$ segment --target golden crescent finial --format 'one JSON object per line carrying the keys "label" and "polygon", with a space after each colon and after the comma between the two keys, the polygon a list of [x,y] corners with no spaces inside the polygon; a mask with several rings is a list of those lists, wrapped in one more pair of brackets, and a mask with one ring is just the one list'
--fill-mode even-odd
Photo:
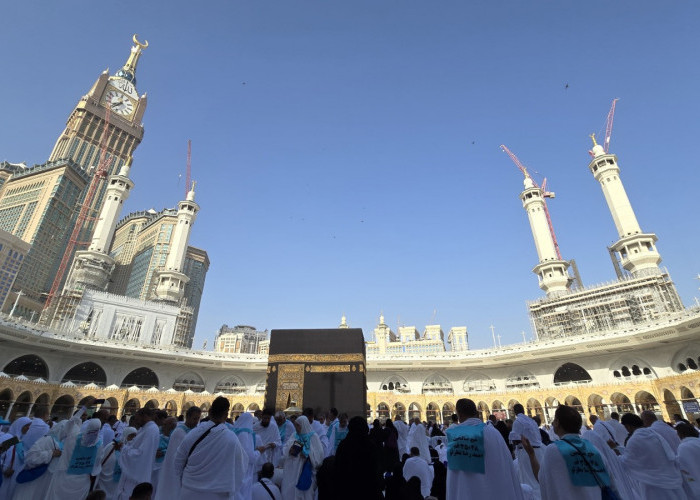
{"label": "golden crescent finial", "polygon": [[598,145],[596,141],[595,134],[590,134],[590,139],[591,137],[594,146],[597,146]]}
{"label": "golden crescent finial", "polygon": [[148,42],[146,39],[145,43],[143,43],[139,42],[137,38],[137,34],[134,34],[132,38],[133,42],[142,49],[144,49],[148,47]]}

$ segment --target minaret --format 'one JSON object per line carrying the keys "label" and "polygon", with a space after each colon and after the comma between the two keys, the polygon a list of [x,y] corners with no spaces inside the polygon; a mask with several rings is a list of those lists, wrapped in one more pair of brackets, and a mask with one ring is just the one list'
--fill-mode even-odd
{"label": "minaret", "polygon": [[591,153],[593,158],[589,164],[589,169],[601,186],[620,239],[610,248],[619,254],[622,266],[634,276],[661,273],[658,265],[662,260],[655,246],[658,237],[652,233],[643,233],[639,225],[619,175],[620,169],[617,163],[616,155],[606,153],[603,147],[595,142],[595,135],[591,135],[593,146]]}
{"label": "minaret", "polygon": [[184,265],[190,231],[200,207],[195,201],[194,181],[191,188],[187,195],[186,200],[180,202],[177,217],[177,222],[170,241],[170,247],[164,268],[157,272],[157,283],[154,294],[154,299],[159,300],[178,303],[183,298],[184,288],[189,279],[182,271]]}
{"label": "minaret", "polygon": [[111,176],[108,180],[105,195],[105,200],[95,227],[94,233],[88,250],[76,252],[72,268],[66,285],[66,289],[78,290],[88,288],[106,291],[114,264],[114,260],[108,254],[116,226],[124,201],[128,198],[130,191],[134,185],[129,178],[130,160],[120,169],[118,174]]}
{"label": "minaret", "polygon": [[558,294],[567,291],[572,280],[567,271],[569,263],[558,258],[553,238],[548,223],[542,189],[536,186],[530,177],[526,174],[524,181],[524,189],[519,196],[527,212],[539,260],[539,264],[533,268],[533,272],[538,275],[540,288],[549,296]]}

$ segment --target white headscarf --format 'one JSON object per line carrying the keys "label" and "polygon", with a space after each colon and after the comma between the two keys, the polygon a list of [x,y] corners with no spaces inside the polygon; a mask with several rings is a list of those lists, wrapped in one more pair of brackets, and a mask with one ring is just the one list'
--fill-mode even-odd
{"label": "white headscarf", "polygon": [[[249,413],[244,413],[240,415],[233,425],[234,429],[244,429],[253,430],[253,416]],[[270,425],[272,425],[273,420],[271,419]]]}
{"label": "white headscarf", "polygon": [[31,423],[29,429],[22,440],[26,451],[30,450],[33,445],[42,437],[48,433],[50,429],[48,424],[43,420],[39,418],[34,418]]}
{"label": "white headscarf", "polygon": [[22,428],[26,425],[31,423],[32,419],[28,417],[20,417],[13,422],[10,427],[9,432],[12,436],[22,439]]}
{"label": "white headscarf", "polygon": [[137,433],[137,429],[133,427],[126,427],[123,431],[121,436],[121,440],[122,442],[126,442],[127,438],[132,435]]}
{"label": "white headscarf", "polygon": [[301,434],[307,434],[313,432],[313,430],[306,416],[301,416],[296,419],[296,420],[300,425],[300,430],[296,433]]}
{"label": "white headscarf", "polygon": [[84,447],[90,447],[94,446],[98,442],[100,430],[102,426],[101,421],[97,418],[92,418],[86,422],[86,424],[83,428],[82,432],[81,445]]}

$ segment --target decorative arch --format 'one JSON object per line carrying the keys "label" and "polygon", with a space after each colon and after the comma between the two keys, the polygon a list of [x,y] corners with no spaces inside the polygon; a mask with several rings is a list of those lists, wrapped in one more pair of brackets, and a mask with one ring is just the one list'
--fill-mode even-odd
{"label": "decorative arch", "polygon": [[235,375],[229,375],[218,382],[216,386],[214,391],[215,393],[232,394],[238,394],[246,392],[247,388],[246,384],[239,376]]}
{"label": "decorative arch", "polygon": [[616,412],[621,413],[634,412],[634,409],[628,397],[621,393],[618,392],[611,395],[611,402],[614,407]]}
{"label": "decorative arch", "polygon": [[119,403],[117,399],[113,397],[111,397],[106,399],[105,404],[100,408],[108,410],[111,414],[116,416],[118,415]]}
{"label": "decorative arch", "polygon": [[671,416],[678,414],[678,415],[682,415],[681,406],[671,391],[666,388],[663,393],[664,401],[663,401],[666,407],[667,413]]}
{"label": "decorative arch", "polygon": [[12,411],[11,416],[11,420],[24,416],[28,416],[30,407],[31,407],[33,399],[30,391],[24,391],[19,395],[15,401]]}
{"label": "decorative arch", "polygon": [[246,412],[252,413],[261,409],[259,407],[257,403],[251,403],[247,408]]}
{"label": "decorative arch", "polygon": [[518,371],[507,378],[505,383],[506,389],[511,390],[518,390],[535,388],[539,388],[540,385],[539,382],[535,376],[529,372],[525,371]]}
{"label": "decorative arch", "polygon": [[486,421],[491,413],[491,412],[487,403],[483,401],[480,401],[477,406],[478,411],[482,414],[481,415],[482,420]]}
{"label": "decorative arch", "polygon": [[148,401],[147,401],[143,408],[154,409],[158,409],[159,407],[159,403],[156,399],[152,399]]}
{"label": "decorative arch", "polygon": [[443,404],[442,411],[442,420],[443,424],[451,423],[452,416],[456,411],[455,406],[452,402],[448,402]]}
{"label": "decorative arch", "polygon": [[606,416],[605,410],[606,408],[604,399],[601,395],[593,393],[589,395],[587,401],[589,413],[594,414],[600,416]]}
{"label": "decorative arch", "polygon": [[671,362],[671,366],[676,372],[681,373],[691,370],[698,370],[700,366],[700,346],[693,344],[694,345],[685,346],[674,355]]}
{"label": "decorative arch", "polygon": [[484,392],[496,391],[496,383],[489,377],[479,373],[472,373],[467,376],[463,384],[463,390],[465,393]]}
{"label": "decorative arch", "polygon": [[207,402],[200,405],[201,413],[201,418],[205,418],[208,417],[208,413],[210,409],[211,405],[209,402]]}
{"label": "decorative arch", "polygon": [[32,416],[36,410],[43,407],[48,409],[50,406],[50,397],[48,393],[43,393],[37,397],[32,408]]}
{"label": "decorative arch", "polygon": [[245,410],[244,406],[240,403],[237,403],[233,405],[231,412],[231,418],[235,419],[237,418],[245,412]]}
{"label": "decorative arch", "polygon": [[684,401],[695,401],[696,399],[693,392],[687,387],[685,386],[681,386],[680,389],[681,399]]}
{"label": "decorative arch", "polygon": [[633,357],[627,355],[614,361],[610,367],[610,370],[615,378],[623,378],[629,380],[637,378],[657,378],[657,375],[649,363],[642,359]]}
{"label": "decorative arch", "polygon": [[508,417],[505,405],[499,400],[494,400],[491,405],[492,411],[491,413],[496,416],[496,418],[500,420],[504,420],[508,418]]}
{"label": "decorative arch", "polygon": [[579,412],[583,413],[583,406],[578,398],[572,395],[570,395],[565,398],[565,405],[570,406],[576,408]]}
{"label": "decorative arch", "polygon": [[660,411],[660,407],[655,397],[650,393],[646,391],[640,391],[635,394],[635,404],[643,411],[648,410],[656,412]]}
{"label": "decorative arch", "polygon": [[66,419],[72,416],[75,405],[75,399],[70,395],[62,395],[55,400],[52,407],[50,412],[52,417],[57,417],[60,419]]}
{"label": "decorative arch", "polygon": [[41,378],[45,380],[49,380],[49,372],[47,363],[39,356],[32,354],[22,356],[18,357],[6,364],[3,370],[6,374],[16,376],[22,375],[30,379]]}
{"label": "decorative arch", "polygon": [[14,395],[11,389],[7,388],[0,392],[0,417],[4,417],[7,413],[8,409],[9,409],[11,404],[14,399]]}
{"label": "decorative arch", "polygon": [[397,417],[398,416],[401,420],[405,420],[406,418],[406,408],[404,404],[400,402],[396,402],[393,407],[393,417]]}
{"label": "decorative arch", "polygon": [[422,394],[453,394],[453,388],[451,382],[445,377],[437,373],[433,373],[423,382],[422,389]]}
{"label": "decorative arch", "polygon": [[428,422],[441,423],[439,419],[440,415],[440,408],[435,402],[429,402],[426,408],[426,419]]}
{"label": "decorative arch", "polygon": [[543,408],[541,404],[538,400],[534,398],[530,398],[525,405],[526,413],[531,417],[539,416],[543,424],[544,421],[544,412]]}
{"label": "decorative arch", "polygon": [[202,392],[205,388],[205,384],[203,378],[195,372],[190,371],[182,374],[177,377],[174,382],[172,388],[179,391],[183,391],[190,390],[194,392]]}
{"label": "decorative arch", "polygon": [[129,417],[133,415],[140,409],[141,405],[140,401],[136,398],[132,398],[124,404],[124,408],[123,415]]}
{"label": "decorative arch", "polygon": [[410,419],[421,418],[422,416],[421,406],[416,402],[412,402],[409,406],[408,414],[409,418]]}
{"label": "decorative arch", "polygon": [[123,380],[121,384],[122,388],[136,386],[143,389],[147,389],[151,387],[159,387],[159,380],[155,372],[149,368],[145,367],[141,367],[131,371]]}
{"label": "decorative arch", "polygon": [[177,404],[174,400],[170,400],[165,403],[164,409],[168,414],[168,416],[176,416],[178,415],[177,410]]}
{"label": "decorative arch", "polygon": [[587,384],[592,382],[592,378],[588,372],[578,364],[568,362],[563,364],[555,371],[554,378],[554,385],[579,384]]}
{"label": "decorative arch", "polygon": [[61,380],[61,384],[69,381],[77,385],[86,385],[92,383],[104,387],[107,382],[107,377],[103,368],[99,365],[93,362],[83,362],[73,367],[65,373]]}
{"label": "decorative arch", "polygon": [[402,377],[398,375],[393,374],[380,383],[379,390],[381,392],[392,391],[400,393],[405,393],[410,392],[410,388],[408,382]]}
{"label": "decorative arch", "polygon": [[185,402],[182,408],[182,414],[185,414],[189,408],[195,406],[194,402],[190,401],[186,401],[188,402]]}
{"label": "decorative arch", "polygon": [[390,418],[390,412],[389,407],[386,403],[382,402],[380,402],[377,407],[377,418],[381,421],[379,422],[383,422],[387,419]]}

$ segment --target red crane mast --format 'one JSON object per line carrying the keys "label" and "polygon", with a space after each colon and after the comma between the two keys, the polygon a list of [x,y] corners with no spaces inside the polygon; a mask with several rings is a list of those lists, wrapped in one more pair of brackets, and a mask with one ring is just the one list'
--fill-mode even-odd
{"label": "red crane mast", "polygon": [[505,145],[500,145],[501,149],[508,154],[508,155],[524,176],[530,180],[536,188],[540,189],[542,193],[543,199],[544,210],[557,257],[559,260],[563,260],[560,251],[546,201],[546,198],[555,198],[555,193],[546,190],[546,178],[544,179],[541,188],[530,175],[525,166],[520,161],[517,156],[508,149]]}
{"label": "red crane mast", "polygon": [[619,98],[615,98],[612,102],[611,107],[607,116],[606,121],[606,128],[604,142],[603,146],[606,154],[608,153],[610,144],[613,125],[613,122],[616,104]]}
{"label": "red crane mast", "polygon": [[188,193],[190,189],[191,181],[191,140],[188,140],[187,155],[186,173],[185,192],[185,200],[187,197]]}
{"label": "red crane mast", "polygon": [[96,170],[90,182],[87,193],[82,204],[67,246],[64,253],[56,275],[46,301],[44,309],[48,308],[57,293],[63,279],[71,257],[78,243],[78,238],[84,226],[86,220],[97,189],[102,180],[106,178],[113,159],[107,152],[109,139],[110,106],[106,107],[105,121],[100,146],[100,159]]}

